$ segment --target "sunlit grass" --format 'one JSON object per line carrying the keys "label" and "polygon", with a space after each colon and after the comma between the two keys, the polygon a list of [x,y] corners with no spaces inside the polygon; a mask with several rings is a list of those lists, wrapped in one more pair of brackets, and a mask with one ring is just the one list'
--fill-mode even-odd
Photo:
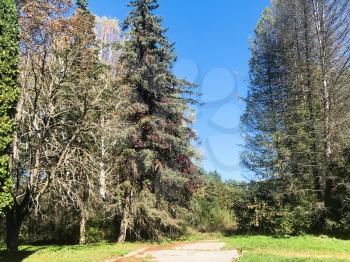
{"label": "sunlit grass", "polygon": [[350,261],[350,241],[334,239],[335,238],[322,237],[306,236],[282,238],[277,238],[265,236],[237,236],[233,237],[223,238],[227,244],[227,248],[236,248],[242,251],[243,253],[240,261],[244,262],[263,261],[325,261],[329,262],[344,261]]}
{"label": "sunlit grass", "polygon": [[126,243],[124,244],[102,244],[82,246],[20,246],[20,252],[16,255],[12,256],[3,251],[0,254],[0,261],[9,262],[23,261],[24,262],[93,262],[104,261],[111,258],[115,258],[126,254],[130,252],[139,248],[143,248],[144,244],[136,243]]}
{"label": "sunlit grass", "polygon": [[[209,234],[203,234],[195,233],[178,240],[181,242],[196,242],[206,240],[222,240],[227,244],[225,249],[238,249],[243,252],[239,262],[278,262],[287,261],[304,262],[308,261],[321,262],[319,261],[331,262],[350,261],[350,241],[324,237],[306,236],[282,238],[277,238],[266,236],[242,236],[224,237],[220,234],[215,233]],[[19,261],[28,262],[97,262],[121,256],[133,251],[147,246],[151,246],[159,248],[168,248],[169,240],[159,244],[141,243],[109,244],[105,243],[93,245],[81,246],[21,246],[19,254],[15,256],[10,256],[4,251],[0,252],[0,261],[9,262],[15,262]]]}

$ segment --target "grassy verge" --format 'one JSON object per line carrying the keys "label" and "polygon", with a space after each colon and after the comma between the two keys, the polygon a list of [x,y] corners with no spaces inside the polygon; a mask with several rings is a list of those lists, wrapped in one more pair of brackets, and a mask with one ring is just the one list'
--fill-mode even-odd
{"label": "grassy verge", "polygon": [[[299,237],[279,238],[264,236],[244,236],[224,237],[219,234],[194,234],[178,240],[181,242],[196,242],[209,239],[218,240],[222,240],[227,243],[226,249],[240,249],[243,253],[239,262],[273,262],[292,261],[303,262],[310,261],[318,262],[322,261],[329,262],[333,262],[350,261],[350,241],[340,240],[325,237],[303,236]],[[159,248],[165,248],[172,242],[165,242],[158,244],[132,243],[118,244],[108,244],[104,243],[100,244],[83,246],[21,246],[19,254],[15,256],[10,256],[0,249],[0,261],[7,262],[53,262],[102,262],[108,259],[117,257],[147,246],[155,246]]]}
{"label": "grassy verge", "polygon": [[350,261],[350,241],[340,240],[331,238],[321,237],[307,236],[283,238],[277,238],[265,236],[237,236],[233,237],[223,238],[227,244],[227,248],[236,248],[242,250],[243,252],[240,262],[265,262],[296,261],[300,262],[309,261],[322,261],[331,262]]}
{"label": "grassy verge", "polygon": [[137,249],[142,248],[146,244],[134,243],[126,243],[124,244],[104,244],[81,246],[21,246],[20,251],[17,255],[11,256],[4,251],[0,251],[0,261],[7,262],[15,262],[19,261],[28,262],[94,262],[104,261],[108,259],[117,257],[128,253]]}

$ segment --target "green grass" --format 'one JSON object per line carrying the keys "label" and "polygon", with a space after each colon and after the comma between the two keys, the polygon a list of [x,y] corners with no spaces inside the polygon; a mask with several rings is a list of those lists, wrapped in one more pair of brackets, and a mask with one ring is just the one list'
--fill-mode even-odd
{"label": "green grass", "polygon": [[[280,262],[285,261],[304,262],[308,261],[315,262],[323,261],[328,262],[350,261],[350,241],[334,239],[335,238],[307,236],[281,238],[277,238],[265,236],[244,236],[224,237],[219,234],[193,234],[178,240],[188,242],[196,242],[204,240],[213,239],[222,240],[227,243],[226,249],[240,249],[243,253],[239,261],[242,262]],[[5,251],[0,251],[0,261],[7,262],[54,262],[102,262],[108,259],[124,255],[134,250],[148,246],[158,246],[160,249],[170,243],[168,242],[158,244],[136,243],[114,244],[101,244],[82,246],[21,246],[19,254],[15,256],[8,256]]]}
{"label": "green grass", "polygon": [[111,258],[115,258],[119,256],[124,255],[132,251],[143,247],[145,244],[135,243],[126,243],[124,244],[102,244],[82,246],[21,246],[20,251],[17,255],[13,256],[8,255],[5,251],[0,251],[0,261],[7,262],[15,262],[19,261],[28,262],[94,262],[104,261]]}
{"label": "green grass", "polygon": [[308,261],[320,261],[331,262],[350,261],[350,241],[340,240],[332,238],[322,237],[306,236],[282,238],[277,238],[265,236],[237,236],[233,237],[223,238],[227,244],[227,248],[235,248],[240,249],[243,253],[239,262],[266,262],[295,261],[301,262]]}

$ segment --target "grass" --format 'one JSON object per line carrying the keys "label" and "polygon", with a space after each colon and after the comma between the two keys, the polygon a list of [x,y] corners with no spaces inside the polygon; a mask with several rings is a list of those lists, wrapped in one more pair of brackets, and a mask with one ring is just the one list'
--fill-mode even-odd
{"label": "grass", "polygon": [[318,261],[333,262],[350,261],[350,241],[340,240],[324,237],[306,236],[282,238],[277,238],[265,236],[237,236],[224,238],[224,240],[227,244],[226,248],[235,248],[243,251],[240,262],[265,262],[296,261],[300,262],[311,261],[320,262]]}
{"label": "grass", "polygon": [[17,255],[11,256],[4,251],[0,251],[0,261],[7,262],[16,262],[18,261],[29,262],[95,262],[102,261],[124,255],[130,252],[143,247],[146,244],[136,243],[126,243],[124,244],[101,244],[82,246],[21,246],[20,251]]}
{"label": "grass", "polygon": [[[225,249],[238,249],[243,252],[239,262],[280,262],[285,261],[304,262],[308,261],[315,262],[325,261],[326,262],[335,262],[350,261],[350,241],[324,237],[306,236],[282,238],[277,238],[266,236],[244,236],[224,237],[220,234],[193,234],[178,240],[181,242],[196,242],[210,239],[222,240],[227,244]],[[112,244],[102,243],[101,244],[82,246],[21,246],[19,254],[15,256],[10,256],[4,251],[0,252],[0,261],[7,262],[54,262],[100,262],[126,254],[137,249],[152,245],[161,248],[167,247],[168,242],[158,244],[138,243]]]}

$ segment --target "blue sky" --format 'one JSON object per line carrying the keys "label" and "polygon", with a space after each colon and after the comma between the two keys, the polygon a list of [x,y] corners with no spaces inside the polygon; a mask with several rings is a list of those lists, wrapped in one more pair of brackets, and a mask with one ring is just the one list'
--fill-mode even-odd
{"label": "blue sky", "polygon": [[[239,165],[239,153],[243,142],[239,132],[239,119],[245,106],[239,98],[245,95],[247,90],[249,50],[249,40],[253,35],[254,29],[264,8],[269,5],[269,0],[159,0],[160,7],[157,13],[164,17],[164,26],[169,28],[168,35],[170,41],[175,42],[178,59],[173,71],[180,77],[185,78],[198,84],[202,93],[202,101],[204,105],[197,107],[197,119],[194,127],[200,138],[201,144],[197,146],[203,153],[203,167],[208,170],[217,170],[224,179],[233,179],[240,180],[249,174]],[[127,6],[128,0],[90,0],[90,7],[96,15],[116,18],[121,21],[127,16],[129,10]]]}

